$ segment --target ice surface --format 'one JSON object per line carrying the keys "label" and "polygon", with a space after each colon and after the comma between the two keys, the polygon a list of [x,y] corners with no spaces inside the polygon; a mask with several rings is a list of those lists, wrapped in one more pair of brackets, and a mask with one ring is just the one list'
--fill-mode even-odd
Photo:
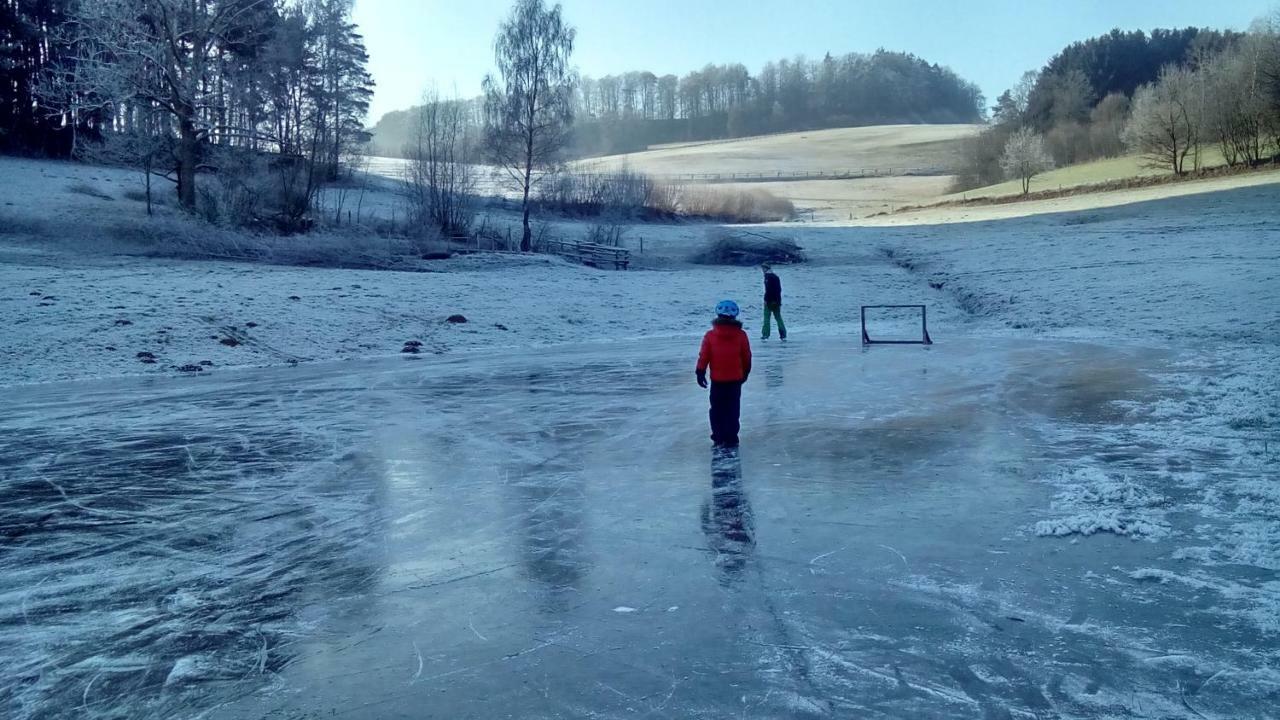
{"label": "ice surface", "polygon": [[[508,353],[224,373],[197,379],[140,378],[12,389],[0,427],[5,572],[0,577],[0,710],[18,718],[519,717],[1200,717],[1263,716],[1280,701],[1274,636],[1261,630],[1259,610],[1278,594],[1264,577],[1203,565],[1190,583],[1164,540],[1093,536],[1079,543],[1037,538],[1028,521],[1090,505],[1151,512],[1175,534],[1195,532],[1190,518],[1164,512],[1152,459],[1171,449],[1144,433],[1145,453],[1134,454],[1134,410],[1169,401],[1173,390],[1157,380],[1172,361],[1159,353],[1044,340],[956,338],[932,347],[861,348],[855,338],[799,338],[757,348],[757,368],[744,396],[743,446],[737,453],[713,454],[706,436],[705,405],[689,373],[691,344],[659,340]],[[1233,460],[1205,456],[1195,469],[1212,474]],[[1102,464],[1111,457],[1112,473],[1069,469]]]}

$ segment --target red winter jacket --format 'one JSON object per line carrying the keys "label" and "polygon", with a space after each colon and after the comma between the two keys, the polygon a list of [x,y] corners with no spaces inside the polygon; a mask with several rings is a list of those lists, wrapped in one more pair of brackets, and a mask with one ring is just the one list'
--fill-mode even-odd
{"label": "red winter jacket", "polygon": [[746,380],[751,370],[752,359],[749,338],[738,321],[718,318],[713,323],[712,329],[705,334],[702,342],[696,370],[701,373],[711,366],[711,381],[716,382],[740,382]]}

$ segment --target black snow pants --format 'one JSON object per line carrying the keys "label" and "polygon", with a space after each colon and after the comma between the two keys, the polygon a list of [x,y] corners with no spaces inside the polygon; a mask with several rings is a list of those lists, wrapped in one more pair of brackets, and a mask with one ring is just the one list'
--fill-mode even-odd
{"label": "black snow pants", "polygon": [[740,411],[742,382],[717,382],[713,381],[710,386],[710,410],[709,415],[713,442],[718,445],[731,446],[738,446],[740,425]]}

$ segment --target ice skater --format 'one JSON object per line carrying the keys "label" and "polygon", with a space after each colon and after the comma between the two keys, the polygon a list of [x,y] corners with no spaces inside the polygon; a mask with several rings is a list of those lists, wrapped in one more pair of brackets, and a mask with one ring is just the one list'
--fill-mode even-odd
{"label": "ice skater", "polygon": [[738,318],[739,306],[733,300],[724,300],[717,304],[711,330],[706,333],[702,341],[696,369],[697,382],[701,388],[708,388],[707,371],[710,367],[710,405],[709,416],[713,443],[721,447],[737,447],[739,440],[741,391],[751,372],[752,357],[749,339]]}
{"label": "ice skater", "polygon": [[765,284],[764,301],[765,306],[761,339],[769,339],[771,332],[771,319],[776,318],[778,328],[779,338],[785,341],[787,337],[787,331],[781,314],[782,300],[782,288],[780,278],[773,272],[770,264],[766,262],[761,265]]}

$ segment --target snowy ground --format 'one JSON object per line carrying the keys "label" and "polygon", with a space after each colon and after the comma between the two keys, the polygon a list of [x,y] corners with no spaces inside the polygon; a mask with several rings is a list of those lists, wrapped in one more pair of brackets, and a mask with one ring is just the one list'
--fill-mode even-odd
{"label": "snowy ground", "polygon": [[[763,344],[746,400],[741,458],[712,465],[689,357],[715,299],[738,296],[750,323],[759,317],[757,271],[690,267],[680,261],[702,236],[697,228],[645,229],[658,271],[606,272],[502,255],[444,262],[421,273],[310,269],[77,254],[0,232],[0,311],[7,318],[0,367],[7,403],[0,421],[0,661],[0,708],[10,717],[603,717],[1266,717],[1280,700],[1280,378],[1280,235],[1275,185],[1107,209],[1000,222],[876,229],[785,225],[763,231],[798,236],[814,262],[783,270],[791,344]],[[860,303],[928,302],[935,347],[858,348],[853,321]],[[78,213],[137,206],[76,195]],[[425,355],[400,355],[406,340],[423,341]]]}

